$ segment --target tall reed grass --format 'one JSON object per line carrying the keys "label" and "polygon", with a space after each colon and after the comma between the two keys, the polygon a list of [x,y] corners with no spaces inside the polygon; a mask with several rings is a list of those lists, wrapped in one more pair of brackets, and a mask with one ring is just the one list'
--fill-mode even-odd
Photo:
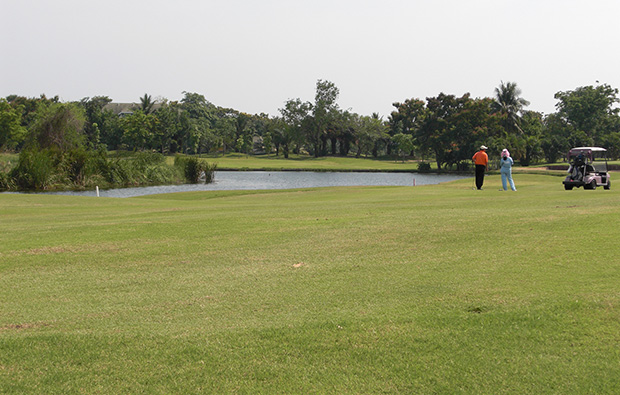
{"label": "tall reed grass", "polygon": [[175,159],[175,166],[182,168],[187,182],[195,184],[200,182],[203,179],[206,184],[213,182],[215,170],[216,170],[217,166],[216,164],[211,164],[205,161],[195,157],[176,156]]}
{"label": "tall reed grass", "polygon": [[57,149],[27,150],[21,152],[16,164],[12,166],[5,161],[0,168],[0,190],[10,191],[27,190],[57,190],[93,188],[97,185],[101,188],[133,187],[147,185],[181,184],[185,182],[194,183],[201,181],[208,183],[212,182],[216,166],[199,159],[190,157],[178,157],[174,165],[168,164],[162,154],[150,152],[116,153],[110,156],[106,151],[91,151],[81,148],[66,151],[61,151]]}

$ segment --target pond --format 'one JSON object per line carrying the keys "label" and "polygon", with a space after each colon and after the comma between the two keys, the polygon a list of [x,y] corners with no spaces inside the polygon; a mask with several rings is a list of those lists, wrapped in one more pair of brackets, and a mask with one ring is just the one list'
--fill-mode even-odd
{"label": "pond", "polygon": [[[401,173],[345,172],[326,172],[292,171],[281,172],[253,171],[216,171],[215,180],[212,184],[195,184],[169,185],[103,190],[99,190],[99,196],[124,198],[154,194],[197,191],[236,190],[289,189],[319,187],[348,186],[415,186],[441,183],[466,178],[468,176],[439,174]],[[55,194],[85,196],[96,196],[96,190],[78,191],[48,192],[48,194]]]}

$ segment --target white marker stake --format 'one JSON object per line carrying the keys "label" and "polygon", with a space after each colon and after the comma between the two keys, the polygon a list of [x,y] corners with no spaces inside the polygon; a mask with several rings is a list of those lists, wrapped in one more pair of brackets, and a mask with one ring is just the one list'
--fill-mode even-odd
{"label": "white marker stake", "polygon": [[99,197],[99,188],[100,187],[96,186],[96,196]]}
{"label": "white marker stake", "polygon": [[413,186],[416,186],[416,180],[417,179],[413,178]]}

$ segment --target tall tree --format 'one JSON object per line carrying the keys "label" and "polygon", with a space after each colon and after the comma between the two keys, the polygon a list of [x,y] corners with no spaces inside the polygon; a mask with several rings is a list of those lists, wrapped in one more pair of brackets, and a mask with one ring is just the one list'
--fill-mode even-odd
{"label": "tall tree", "polygon": [[520,97],[522,92],[515,82],[509,82],[505,83],[502,81],[499,87],[495,88],[495,94],[494,111],[502,114],[505,118],[504,126],[508,134],[515,133],[522,134],[523,131],[520,125],[521,113],[525,107],[529,105],[528,101]]}
{"label": "tall tree", "polygon": [[64,152],[74,148],[82,147],[85,143],[84,133],[85,117],[83,108],[74,103],[54,103],[47,105],[40,105],[36,112],[36,119],[29,132],[28,144],[31,146],[37,146],[40,148],[54,148]]}
{"label": "tall tree", "polygon": [[187,92],[183,92],[184,96],[181,101],[183,110],[187,112],[191,119],[197,119],[204,118],[209,120],[213,120],[215,115],[216,107],[206,99],[203,95],[197,93]]}
{"label": "tall tree", "polygon": [[[406,99],[403,103],[397,102],[391,104],[397,109],[391,113],[388,119],[389,129],[389,135],[394,136],[400,133],[416,136],[428,113],[423,100],[412,98],[410,99]],[[392,145],[388,145],[388,155],[391,154]]]}
{"label": "tall tree", "polygon": [[[268,124],[268,129],[267,134],[271,135],[271,142],[276,152],[276,156],[279,156],[280,148],[284,148],[284,144],[291,144],[286,142],[286,132],[289,125],[284,121],[283,117],[273,117]],[[286,153],[286,157],[288,157],[288,153]],[[288,150],[288,146],[286,149]]]}
{"label": "tall tree", "polygon": [[237,151],[242,152],[248,154],[251,148],[251,142],[249,145],[247,140],[252,141],[251,121],[252,119],[250,115],[242,112],[235,112],[234,122],[236,131],[235,136]]}
{"label": "tall tree", "polygon": [[110,111],[105,111],[104,109],[106,105],[113,101],[112,99],[106,96],[97,96],[90,98],[88,97],[84,98],[80,101],[80,105],[84,108],[86,117],[85,134],[89,142],[92,147],[98,147],[102,139],[102,135],[110,135],[109,131],[105,130],[110,124],[109,119],[116,116]]}
{"label": "tall tree", "polygon": [[183,152],[198,153],[211,149],[217,140],[213,130],[214,124],[216,120],[216,107],[211,103],[202,95],[196,93],[184,92],[184,97],[181,101],[181,106],[184,112],[182,117],[181,128],[183,136]]}
{"label": "tall tree", "polygon": [[357,133],[359,129],[358,115],[349,111],[341,111],[337,108],[332,114],[327,127],[326,136],[329,140],[331,144],[331,154],[336,155],[347,156],[353,144],[357,138]]}
{"label": "tall tree", "polygon": [[158,144],[155,135],[155,130],[156,118],[152,115],[148,115],[139,110],[137,110],[131,114],[122,118],[121,123],[123,130],[122,142],[130,149],[136,149],[141,150],[153,148]]}
{"label": "tall tree", "polygon": [[558,161],[558,159],[562,158],[573,145],[563,133],[571,128],[557,113],[552,113],[543,118],[543,129],[540,143],[545,159],[549,163],[553,163]]}
{"label": "tall tree", "polygon": [[154,131],[155,137],[155,141],[157,141],[157,145],[162,154],[169,153],[176,153],[178,149],[178,145],[174,139],[178,133],[180,128],[180,109],[177,102],[168,103],[167,101],[163,101],[161,107],[154,111],[153,115],[156,119]]}
{"label": "tall tree", "polygon": [[521,119],[523,134],[516,136],[511,136],[513,141],[511,153],[516,160],[517,158],[522,166],[528,166],[533,162],[541,157],[542,152],[541,141],[543,130],[543,114],[538,112],[530,111],[525,111]]}
{"label": "tall tree", "polygon": [[426,114],[426,110],[424,101],[412,98],[413,99],[406,99],[404,103],[396,102],[391,104],[397,109],[391,113],[388,119],[388,122],[390,126],[390,134],[402,133],[415,135],[422,123]]}
{"label": "tall tree", "polygon": [[5,99],[0,99],[0,151],[5,150],[12,150],[18,148],[24,140],[26,135],[26,128],[21,125],[22,109],[20,105],[16,108],[12,107]]}
{"label": "tall tree", "polygon": [[617,131],[619,108],[615,106],[619,101],[618,96],[618,89],[612,87],[606,84],[595,86],[590,86],[580,87],[572,91],[558,92],[554,97],[560,101],[555,105],[558,111],[558,115],[574,128],[575,132],[579,134],[585,134],[592,142],[592,144],[600,144],[605,135]]}
{"label": "tall tree", "polygon": [[326,154],[325,149],[326,134],[328,125],[332,121],[336,114],[338,109],[337,101],[339,94],[339,89],[331,81],[318,80],[316,85],[315,102],[312,108],[312,124],[308,131],[308,138],[309,142],[313,148],[314,156],[318,157]]}
{"label": "tall tree", "polygon": [[35,121],[37,111],[40,105],[50,105],[54,103],[59,103],[60,101],[58,96],[48,99],[46,95],[42,95],[38,98],[30,98],[14,95],[7,96],[7,101],[15,108],[21,108],[22,112],[21,122],[23,127],[29,128]]}
{"label": "tall tree", "polygon": [[403,133],[399,133],[393,136],[393,140],[400,156],[402,161],[404,162],[407,155],[413,151],[414,147],[414,140],[412,135]]}
{"label": "tall tree", "polygon": [[465,104],[471,99],[468,93],[459,98],[453,95],[448,95],[441,93],[436,97],[427,98],[427,112],[424,118],[424,121],[417,134],[417,141],[423,149],[429,150],[434,153],[436,162],[439,170],[443,164],[447,164],[451,162],[450,152],[451,152],[453,141],[451,133],[453,129],[453,119],[457,113],[461,111]]}
{"label": "tall tree", "polygon": [[493,100],[489,98],[479,98],[473,99],[468,97],[467,99],[462,99],[460,108],[454,113],[449,116],[448,123],[450,126],[446,136],[448,143],[445,149],[445,163],[449,165],[456,165],[457,169],[468,169],[473,154],[482,143],[499,152],[503,147],[496,146],[493,142],[497,140],[497,136],[501,134],[501,117],[492,113],[492,109]]}
{"label": "tall tree", "polygon": [[284,107],[278,110],[282,116],[283,121],[286,126],[282,127],[282,126],[276,128],[277,134],[274,134],[276,144],[280,145],[282,147],[285,158],[288,158],[291,146],[296,140],[299,141],[305,129],[309,129],[310,112],[312,107],[311,103],[307,102],[303,102],[298,98],[296,99],[290,99],[286,102]]}
{"label": "tall tree", "polygon": [[358,149],[357,150],[356,157],[360,157],[362,153],[366,155],[370,153],[375,157],[378,157],[378,145],[380,141],[389,138],[388,129],[387,125],[381,119],[378,114],[375,113],[371,116],[358,116],[355,113],[355,119],[358,124],[357,140],[356,143]]}
{"label": "tall tree", "polygon": [[229,117],[225,116],[226,117],[220,117],[215,121],[214,128],[215,134],[219,137],[224,154],[230,149],[234,148],[236,141],[235,135],[236,133],[236,122],[234,118]]}

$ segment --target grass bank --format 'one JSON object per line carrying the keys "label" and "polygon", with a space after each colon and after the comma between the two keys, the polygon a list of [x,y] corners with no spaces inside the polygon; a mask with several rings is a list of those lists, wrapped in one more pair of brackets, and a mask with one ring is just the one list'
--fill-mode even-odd
{"label": "grass bank", "polygon": [[499,192],[500,176],[488,176],[485,191],[472,191],[471,180],[421,187],[353,187],[283,191],[199,192],[123,199],[38,195],[0,195],[0,217],[4,230],[0,235],[0,393],[593,393],[618,393],[620,372],[620,243],[620,190],[564,191],[557,176],[515,175],[518,193]]}
{"label": "grass bank", "polygon": [[[403,161],[385,158],[379,159],[330,156],[316,158],[311,156],[303,155],[290,155],[288,159],[281,155],[247,155],[236,153],[231,153],[224,155],[200,155],[210,163],[217,164],[217,168],[221,170],[260,170],[271,171],[294,170],[325,171],[398,171],[409,172],[418,170],[418,161],[409,160]],[[437,164],[433,164],[435,171]]]}
{"label": "grass bank", "polygon": [[[408,160],[402,161],[396,158],[374,158],[370,157],[364,158],[329,156],[316,158],[305,155],[292,155],[287,159],[282,156],[268,155],[246,155],[238,153],[231,153],[224,155],[201,155],[200,157],[205,159],[210,163],[216,164],[219,170],[247,170],[280,171],[292,170],[307,171],[349,171],[392,172],[418,172],[419,160]],[[563,175],[566,171],[551,171],[546,169],[547,164],[540,164],[526,167],[515,165],[514,173],[531,173],[553,175]],[[437,163],[433,160],[426,160],[433,172],[437,172]],[[168,157],[168,163],[173,164],[174,157]],[[464,173],[473,173],[473,168]]]}

